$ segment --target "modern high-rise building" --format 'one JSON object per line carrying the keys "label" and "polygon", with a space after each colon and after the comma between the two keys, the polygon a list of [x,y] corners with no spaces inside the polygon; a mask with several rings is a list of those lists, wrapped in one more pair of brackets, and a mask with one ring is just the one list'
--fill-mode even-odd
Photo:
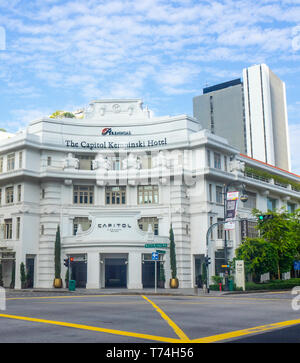
{"label": "modern high-rise building", "polygon": [[212,133],[227,138],[230,144],[238,148],[242,153],[271,165],[290,171],[291,170],[288,131],[288,124],[285,83],[278,78],[265,64],[251,66],[243,70],[243,81],[238,79],[202,89],[204,94],[193,98],[193,115],[198,119],[205,128],[210,129]]}

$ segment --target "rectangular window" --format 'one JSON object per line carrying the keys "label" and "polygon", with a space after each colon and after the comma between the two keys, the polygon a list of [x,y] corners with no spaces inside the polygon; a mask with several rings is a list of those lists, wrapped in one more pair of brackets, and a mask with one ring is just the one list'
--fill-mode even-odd
{"label": "rectangular window", "polygon": [[93,155],[89,155],[75,154],[75,159],[76,157],[79,161],[79,170],[90,170],[94,169],[92,167],[93,160],[95,160],[95,156]]}
{"label": "rectangular window", "polygon": [[40,230],[40,234],[43,235],[44,235],[44,226],[42,223]]}
{"label": "rectangular window", "polygon": [[151,155],[145,154],[147,155],[143,155],[140,160],[141,160],[141,165],[142,169],[151,169],[152,167],[152,160]]}
{"label": "rectangular window", "polygon": [[88,186],[74,185],[73,194],[73,203],[76,204],[93,204],[94,202],[94,187],[92,186]]}
{"label": "rectangular window", "polygon": [[0,207],[2,204],[2,188],[0,188]]}
{"label": "rectangular window", "polygon": [[212,184],[209,184],[209,201],[212,202]]}
{"label": "rectangular window", "polygon": [[4,219],[5,231],[5,239],[12,239],[12,219],[6,219],[5,221]]}
{"label": "rectangular window", "polygon": [[245,202],[241,204],[245,207],[243,208],[246,208],[252,209],[256,208],[256,193],[251,192],[247,191],[244,193],[248,196],[248,200]]}
{"label": "rectangular window", "polygon": [[[224,239],[224,226],[223,224],[219,224],[217,228],[217,238],[220,239]],[[218,222],[222,222],[223,220],[222,218],[218,218],[217,221]]]}
{"label": "rectangular window", "polygon": [[287,203],[287,207],[288,213],[294,213],[296,209],[296,205],[291,203]]}
{"label": "rectangular window", "polygon": [[16,239],[19,239],[20,237],[20,217],[17,217],[17,221],[16,232]]}
{"label": "rectangular window", "polygon": [[42,189],[41,192],[41,198],[44,199],[45,199],[45,189]]}
{"label": "rectangular window", "polygon": [[14,194],[13,196],[14,192],[13,187],[7,187],[6,190],[6,204],[12,204],[14,200]]}
{"label": "rectangular window", "polygon": [[224,156],[224,170],[227,171],[228,171],[227,160],[227,156]]}
{"label": "rectangular window", "polygon": [[145,186],[138,186],[138,204],[158,204],[158,186],[156,185],[149,185]]}
{"label": "rectangular window", "polygon": [[216,203],[221,204],[225,203],[223,201],[223,188],[219,186],[216,186]]}
{"label": "rectangular window", "polygon": [[14,170],[15,168],[15,155],[13,152],[11,155],[10,153],[7,157],[7,171]]}
{"label": "rectangular window", "polygon": [[220,154],[215,152],[214,155],[214,168],[219,169],[221,169],[221,156]]}
{"label": "rectangular window", "polygon": [[121,170],[121,159],[119,157],[116,157],[112,158],[112,170]]}
{"label": "rectangular window", "polygon": [[275,211],[276,209],[276,199],[271,198],[267,198],[267,209],[271,211]]}
{"label": "rectangular window", "polygon": [[20,170],[23,166],[23,152],[19,152],[19,168]]}
{"label": "rectangular window", "polygon": [[18,202],[21,202],[22,194],[22,186],[20,185],[18,185]]}
{"label": "rectangular window", "polygon": [[124,186],[114,186],[110,187],[106,187],[105,191],[106,195],[106,204],[109,205],[118,205],[122,204],[122,205],[126,204],[126,187]]}
{"label": "rectangular window", "polygon": [[[214,217],[210,216],[210,226],[214,225],[213,224],[213,218]],[[213,239],[213,229],[211,229],[210,238]]]}
{"label": "rectangular window", "polygon": [[207,161],[208,167],[211,167],[211,154],[209,150],[207,150]]}
{"label": "rectangular window", "polygon": [[150,224],[152,226],[152,230],[154,233],[154,235],[158,235],[159,234],[158,225],[158,218],[156,217],[142,217],[144,218],[140,218],[138,221],[139,228],[145,232],[147,232]]}
{"label": "rectangular window", "polygon": [[51,166],[52,162],[52,159],[49,155],[47,158],[47,166]]}

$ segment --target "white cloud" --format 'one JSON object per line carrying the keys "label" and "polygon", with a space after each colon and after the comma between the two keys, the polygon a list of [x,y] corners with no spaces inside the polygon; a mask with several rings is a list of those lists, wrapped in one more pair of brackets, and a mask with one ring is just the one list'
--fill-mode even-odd
{"label": "white cloud", "polygon": [[[12,1],[0,0],[0,24],[4,24],[7,31],[7,52],[0,55],[0,80],[8,84],[3,93],[13,92],[20,97],[31,95],[47,94],[53,88],[81,95],[83,103],[89,98],[98,98],[104,95],[140,97],[151,92],[161,97],[186,95],[196,92],[205,81],[216,82],[233,77],[240,77],[242,68],[251,64],[278,60],[299,63],[300,54],[296,54],[292,47],[293,29],[300,25],[300,1],[292,1],[216,0],[212,1],[198,0],[111,0],[78,0],[72,1],[44,0],[32,0],[25,5],[20,1]],[[289,64],[287,68],[292,69],[293,65]],[[277,68],[283,68],[281,63]]]}

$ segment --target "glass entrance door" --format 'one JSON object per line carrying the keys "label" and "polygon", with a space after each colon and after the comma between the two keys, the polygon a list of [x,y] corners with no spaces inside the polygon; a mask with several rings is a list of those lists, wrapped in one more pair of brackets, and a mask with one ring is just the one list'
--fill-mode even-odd
{"label": "glass entrance door", "polygon": [[76,287],[81,288],[86,288],[87,278],[87,266],[86,262],[82,261],[73,261],[71,265],[71,280],[75,280],[76,282]]}
{"label": "glass entrance door", "polygon": [[108,288],[126,288],[127,286],[127,268],[126,259],[124,258],[105,258],[105,287]]}

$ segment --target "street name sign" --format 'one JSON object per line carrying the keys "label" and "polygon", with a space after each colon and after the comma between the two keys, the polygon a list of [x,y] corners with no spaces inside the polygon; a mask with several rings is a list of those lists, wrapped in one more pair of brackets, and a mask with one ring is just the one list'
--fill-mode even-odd
{"label": "street name sign", "polygon": [[166,243],[151,243],[153,244],[148,243],[147,245],[146,243],[144,247],[147,248],[167,248],[168,246],[168,244]]}

